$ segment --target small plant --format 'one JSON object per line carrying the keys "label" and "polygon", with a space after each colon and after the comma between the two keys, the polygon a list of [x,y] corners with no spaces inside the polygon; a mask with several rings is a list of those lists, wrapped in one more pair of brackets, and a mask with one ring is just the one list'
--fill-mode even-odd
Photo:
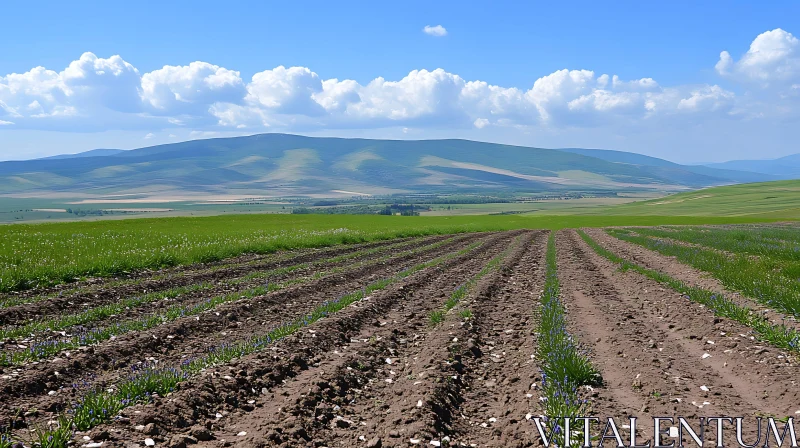
{"label": "small plant", "polygon": [[434,326],[439,324],[443,322],[444,320],[444,314],[445,314],[443,310],[433,310],[429,315],[429,320],[430,324]]}
{"label": "small plant", "polygon": [[71,420],[65,416],[60,416],[56,424],[45,429],[38,427],[33,431],[33,445],[42,448],[64,448],[70,443],[74,432]]}
{"label": "small plant", "polygon": [[11,438],[10,434],[6,433],[7,434],[0,434],[0,448],[10,448],[12,447],[14,443],[12,439]]}
{"label": "small plant", "polygon": [[[557,256],[554,236],[551,232],[547,246],[545,287],[541,297],[541,304],[538,314],[538,350],[535,357],[541,361],[543,401],[541,401],[542,411],[551,435],[556,442],[556,446],[563,445],[565,440],[564,429],[560,426],[564,418],[572,418],[588,415],[588,402],[579,396],[579,387],[585,385],[602,385],[602,379],[598,371],[594,368],[586,355],[578,346],[567,330],[564,307],[560,300],[560,286],[557,274]],[[580,434],[571,434],[572,440],[579,440]]]}
{"label": "small plant", "polygon": [[459,311],[459,316],[464,319],[469,319],[473,317],[473,314],[471,310],[469,309],[464,309]]}

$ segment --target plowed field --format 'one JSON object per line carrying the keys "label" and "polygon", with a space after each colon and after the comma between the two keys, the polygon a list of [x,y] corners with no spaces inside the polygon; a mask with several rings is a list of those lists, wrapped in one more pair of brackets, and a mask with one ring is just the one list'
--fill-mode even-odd
{"label": "plowed field", "polygon": [[[437,446],[521,447],[543,445],[536,420],[557,435],[556,416],[548,414],[558,399],[573,407],[565,413],[616,418],[626,445],[630,439],[629,415],[641,418],[636,432],[641,442],[653,438],[652,416],[683,417],[697,426],[698,417],[742,416],[748,424],[741,434],[750,443],[756,439],[755,417],[796,417],[800,412],[800,372],[791,337],[797,326],[791,317],[722,285],[712,277],[656,252],[593,229],[556,232],[529,230],[422,237],[237,258],[215,263],[139,273],[125,278],[100,279],[0,296],[1,348],[0,385],[0,448],[19,443],[29,446],[137,447],[141,446],[344,447]],[[725,296],[750,318],[734,318],[719,297]],[[706,428],[706,443],[716,442],[715,427]],[[769,328],[786,330],[782,338],[765,333]],[[585,376],[570,367],[578,361]],[[715,294],[708,301],[698,290]]]}

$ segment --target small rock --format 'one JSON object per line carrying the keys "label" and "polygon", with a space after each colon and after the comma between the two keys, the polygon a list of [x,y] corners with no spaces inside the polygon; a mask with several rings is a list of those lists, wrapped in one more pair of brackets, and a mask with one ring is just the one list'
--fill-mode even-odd
{"label": "small rock", "polygon": [[366,447],[367,448],[381,448],[382,446],[382,441],[379,437],[375,437],[367,442]]}
{"label": "small rock", "polygon": [[142,431],[145,435],[149,435],[154,436],[159,434],[159,430],[158,427],[156,427],[154,423],[150,423],[146,425],[145,425]]}
{"label": "small rock", "polygon": [[209,441],[214,440],[214,436],[205,428],[199,426],[191,431],[191,435],[199,441]]}
{"label": "small rock", "polygon": [[90,439],[94,441],[102,441],[107,440],[110,438],[110,434],[108,431],[102,430],[96,430],[92,432],[91,432],[89,436]]}
{"label": "small rock", "polygon": [[237,436],[246,436],[247,434],[247,432],[246,431],[242,431],[238,433]]}
{"label": "small rock", "polygon": [[154,440],[150,438],[146,438],[144,441],[145,445],[148,446],[155,446],[155,442]]}

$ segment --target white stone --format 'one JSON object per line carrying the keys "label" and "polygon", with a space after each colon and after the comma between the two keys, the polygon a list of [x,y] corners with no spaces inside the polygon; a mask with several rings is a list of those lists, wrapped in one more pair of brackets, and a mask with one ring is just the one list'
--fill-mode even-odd
{"label": "white stone", "polygon": [[148,446],[155,446],[155,442],[154,440],[150,438],[146,438],[144,441],[145,445]]}

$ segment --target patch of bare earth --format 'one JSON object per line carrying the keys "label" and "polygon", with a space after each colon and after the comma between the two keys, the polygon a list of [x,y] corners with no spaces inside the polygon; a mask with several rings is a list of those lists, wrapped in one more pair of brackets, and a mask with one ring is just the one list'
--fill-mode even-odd
{"label": "patch of bare earth", "polygon": [[[123,412],[130,421],[124,420],[100,430],[108,431],[108,439],[103,446],[125,446],[152,436],[157,442],[172,446],[205,441],[222,446],[261,446],[265,445],[314,446],[317,421],[327,428],[335,418],[333,407],[303,405],[306,400],[319,400],[312,393],[337,395],[345,405],[355,397],[346,366],[366,375],[378,371],[369,367],[378,361],[368,356],[353,355],[362,365],[346,365],[350,353],[368,353],[383,345],[400,344],[399,338],[413,344],[410,333],[404,338],[400,332],[414,330],[414,325],[427,326],[426,307],[432,308],[430,293],[454,287],[471,273],[477,272],[493,256],[501,252],[519,232],[509,232],[491,237],[478,249],[446,262],[439,267],[426,269],[386,288],[334,315],[318,322],[301,332],[277,342],[270,349],[207,371],[181,385],[180,390],[149,405],[138,405]],[[357,429],[360,425],[345,422],[335,424]],[[241,427],[231,422],[236,418],[242,419]],[[380,362],[386,366],[385,358],[381,357]],[[252,420],[251,415],[261,416]]]}
{"label": "patch of bare earth", "polygon": [[[749,328],[727,319],[715,317],[711,311],[684,298],[678,293],[634,272],[622,272],[612,263],[597,254],[573,231],[560,231],[557,236],[559,277],[562,285],[562,295],[572,331],[591,352],[591,361],[603,376],[605,386],[590,393],[591,414],[602,418],[615,417],[618,421],[632,415],[641,418],[638,428],[643,440],[652,438],[652,416],[683,416],[696,422],[699,416],[745,416],[755,423],[754,416],[793,416],[800,407],[800,390],[797,364],[788,358],[786,353],[752,339]],[[745,440],[756,440],[755,425],[745,426]],[[715,440],[713,427],[706,432],[707,440]]]}
{"label": "patch of bare earth", "polygon": [[599,229],[584,229],[598,244],[622,257],[651,270],[662,272],[689,285],[720,293],[738,305],[747,307],[759,313],[777,325],[784,324],[800,331],[800,324],[794,317],[775,311],[736,291],[729,290],[710,274],[678,261],[675,256],[666,256],[641,246],[614,237]]}
{"label": "patch of bare earth", "polygon": [[[483,239],[490,243],[506,236],[501,235],[471,234],[433,249],[397,258],[388,262],[355,267],[355,269],[324,277],[311,282],[249,299],[232,302],[196,316],[185,317],[141,332],[129,333],[93,346],[83,348],[53,359],[12,368],[5,368],[0,383],[0,416],[21,418],[32,409],[40,410],[30,418],[36,422],[36,414],[45,419],[67,408],[81,394],[71,386],[88,378],[96,386],[111,384],[129,374],[131,366],[141,362],[179,363],[183,359],[206,353],[209,347],[241,340],[305,315],[321,303],[358,289],[379,278],[384,278],[416,264],[465,247],[472,242]],[[18,423],[28,423],[24,419]]]}

